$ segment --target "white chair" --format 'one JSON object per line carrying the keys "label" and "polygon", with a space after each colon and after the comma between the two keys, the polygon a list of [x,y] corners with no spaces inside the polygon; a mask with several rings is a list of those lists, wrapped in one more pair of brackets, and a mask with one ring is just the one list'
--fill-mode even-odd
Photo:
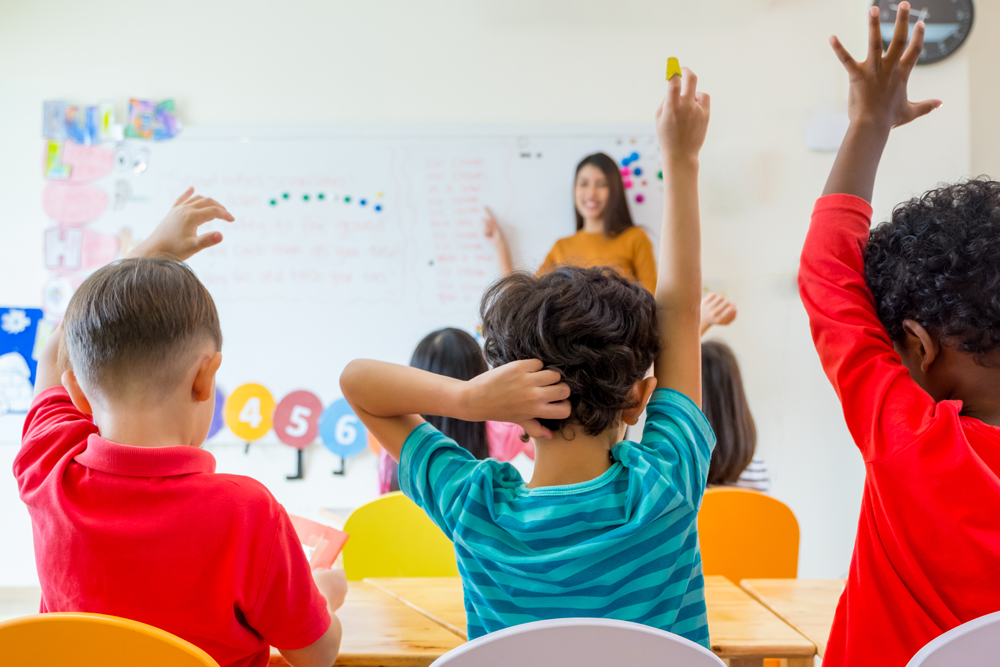
{"label": "white chair", "polygon": [[455,648],[432,663],[432,667],[603,667],[613,664],[628,667],[724,667],[724,663],[709,650],[691,641],[671,633],[632,622],[598,618],[568,618],[532,622],[497,631]]}
{"label": "white chair", "polygon": [[995,612],[965,623],[943,634],[930,642],[914,655],[906,667],[953,667],[959,665],[983,665],[996,664],[1000,651],[1000,612]]}

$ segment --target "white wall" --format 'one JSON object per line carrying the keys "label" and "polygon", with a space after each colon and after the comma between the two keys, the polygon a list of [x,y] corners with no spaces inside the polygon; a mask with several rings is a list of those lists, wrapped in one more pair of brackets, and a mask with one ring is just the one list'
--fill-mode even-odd
{"label": "white wall", "polygon": [[[738,300],[742,312],[735,326],[719,334],[738,352],[760,435],[759,451],[771,462],[775,494],[793,506],[802,526],[801,577],[836,577],[847,572],[865,471],[843,424],[840,407],[819,366],[795,287],[796,264],[811,210],[833,158],[805,150],[805,127],[813,112],[844,110],[847,82],[826,41],[835,32],[859,55],[864,46],[864,0],[756,0],[599,2],[595,0],[509,0],[505,2],[374,0],[363,2],[308,0],[222,2],[181,0],[156,6],[110,0],[0,3],[0,277],[0,304],[37,305],[42,282],[39,142],[41,100],[59,98],[81,103],[135,96],[176,99],[181,117],[189,125],[367,122],[647,122],[662,93],[665,57],[674,54],[699,73],[702,88],[713,95],[713,122],[703,161],[705,280]],[[970,171],[968,48],[939,66],[918,70],[911,82],[915,97],[940,96],[947,104],[930,118],[894,133],[878,186],[875,210],[883,217],[899,199]],[[290,509],[336,505],[346,486],[333,484],[325,471],[296,486],[281,480],[292,459],[264,445],[250,455],[216,449],[221,469],[259,475]],[[35,583],[28,519],[9,474],[0,476],[0,587]],[[16,450],[15,434],[0,446],[0,465],[8,470]],[[350,487],[375,483],[369,473],[354,475]],[[319,451],[316,468],[329,470]],[[987,33],[981,23],[972,39]]]}

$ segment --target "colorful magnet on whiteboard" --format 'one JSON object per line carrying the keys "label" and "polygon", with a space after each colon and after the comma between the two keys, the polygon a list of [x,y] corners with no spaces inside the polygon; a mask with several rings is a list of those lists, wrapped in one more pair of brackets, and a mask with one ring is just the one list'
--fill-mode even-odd
{"label": "colorful magnet on whiteboard", "polygon": [[640,204],[644,202],[645,198],[643,194],[637,194],[635,198],[636,202]]}
{"label": "colorful magnet on whiteboard", "polygon": [[629,168],[628,167],[624,167],[620,170],[622,175],[623,176],[627,176],[631,173]]}
{"label": "colorful magnet on whiteboard", "polygon": [[382,191],[375,194],[377,198],[381,198],[383,195]]}
{"label": "colorful magnet on whiteboard", "polygon": [[365,199],[361,199],[359,202],[361,206],[366,206],[367,202]]}
{"label": "colorful magnet on whiteboard", "polygon": [[301,390],[292,392],[283,398],[274,411],[274,430],[279,440],[283,443],[297,449],[303,449],[314,441],[318,434],[320,417],[323,411],[323,405],[319,398],[313,393]]}
{"label": "colorful magnet on whiteboard", "polygon": [[628,157],[626,157],[622,159],[621,163],[623,167],[628,167],[631,163],[631,159]]}
{"label": "colorful magnet on whiteboard", "polygon": [[630,189],[633,185],[633,183],[630,179],[626,178],[625,180],[624,178],[623,184],[626,189]]}
{"label": "colorful magnet on whiteboard", "polygon": [[661,180],[663,179],[663,173],[664,172],[660,171],[658,173],[658,179]]}
{"label": "colorful magnet on whiteboard", "polygon": [[639,167],[637,167],[632,170],[632,174],[635,176],[640,176],[642,173],[642,169]]}
{"label": "colorful magnet on whiteboard", "polygon": [[339,399],[326,408],[322,415],[319,425],[319,432],[322,442],[333,454],[346,459],[361,453],[368,448],[367,431],[364,425],[357,417],[345,399]]}
{"label": "colorful magnet on whiteboard", "polygon": [[320,200],[324,200],[325,196],[323,193],[319,193],[316,197]]}
{"label": "colorful magnet on whiteboard", "polygon": [[380,212],[382,210],[382,206],[381,205],[377,205],[373,208],[376,212]]}
{"label": "colorful magnet on whiteboard", "polygon": [[642,184],[643,186],[647,186],[648,185],[648,181],[644,180],[643,179]]}
{"label": "colorful magnet on whiteboard", "polygon": [[275,206],[277,203],[278,202],[274,199],[271,199],[269,203],[270,203],[271,206]]}
{"label": "colorful magnet on whiteboard", "polygon": [[275,405],[273,397],[266,388],[258,384],[249,383],[238,387],[226,401],[225,410],[225,421],[229,428],[240,439],[250,442],[261,438],[271,429]]}
{"label": "colorful magnet on whiteboard", "polygon": [[349,196],[345,196],[344,198],[344,202],[346,203],[350,203],[351,199],[351,197]]}
{"label": "colorful magnet on whiteboard", "polygon": [[629,158],[630,162],[634,162],[639,160],[640,156],[637,152],[634,152],[630,154]]}
{"label": "colorful magnet on whiteboard", "polygon": [[308,194],[304,194],[303,197],[303,201],[309,202],[309,196]]}
{"label": "colorful magnet on whiteboard", "polygon": [[206,439],[210,439],[216,435],[222,428],[224,424],[225,394],[217,385],[215,391],[213,417]]}
{"label": "colorful magnet on whiteboard", "polygon": [[282,198],[287,199],[289,199],[290,196],[289,193],[285,192],[287,193],[283,193]]}
{"label": "colorful magnet on whiteboard", "polygon": [[674,57],[670,57],[667,61],[666,76],[666,80],[670,80],[675,75],[681,78],[682,74],[678,59]]}

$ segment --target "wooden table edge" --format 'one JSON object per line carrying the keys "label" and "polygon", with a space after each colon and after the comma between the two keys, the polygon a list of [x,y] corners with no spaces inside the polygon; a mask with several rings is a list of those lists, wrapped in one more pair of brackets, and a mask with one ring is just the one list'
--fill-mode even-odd
{"label": "wooden table edge", "polygon": [[365,578],[363,582],[388,595],[441,626],[456,635],[464,641],[468,641],[468,635],[459,628],[437,617],[426,610],[412,603],[368,578]]}
{"label": "wooden table edge", "polygon": [[753,589],[751,584],[744,585],[744,581],[753,581],[749,579],[747,580],[741,580],[739,584],[740,588],[787,625],[792,628],[815,646],[816,655],[821,658],[823,657],[818,644],[808,637],[804,631],[795,623],[785,618],[765,600],[763,594]]}

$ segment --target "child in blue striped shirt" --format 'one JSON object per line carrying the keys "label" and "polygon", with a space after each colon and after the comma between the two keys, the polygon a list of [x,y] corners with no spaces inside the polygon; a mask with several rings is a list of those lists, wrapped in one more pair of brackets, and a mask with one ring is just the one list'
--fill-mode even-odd
{"label": "child in blue striped shirt", "polygon": [[[666,193],[656,297],[611,269],[562,267],[539,278],[518,273],[498,281],[484,296],[482,308],[485,354],[494,369],[465,382],[408,367],[360,359],[349,364],[340,379],[344,395],[374,436],[399,463],[400,488],[453,540],[464,589],[470,639],[518,623],[565,617],[602,617],[645,623],[709,646],[696,516],[705,489],[714,436],[701,410],[700,313],[701,290],[698,155],[707,130],[709,97],[696,91],[697,78],[687,69],[672,79],[656,115]],[[536,466],[527,484],[510,464],[478,459],[424,421],[420,414],[519,423],[536,442]],[[647,417],[641,443],[622,440],[627,425],[636,423],[645,406]],[[644,377],[651,363],[656,377]]]}

